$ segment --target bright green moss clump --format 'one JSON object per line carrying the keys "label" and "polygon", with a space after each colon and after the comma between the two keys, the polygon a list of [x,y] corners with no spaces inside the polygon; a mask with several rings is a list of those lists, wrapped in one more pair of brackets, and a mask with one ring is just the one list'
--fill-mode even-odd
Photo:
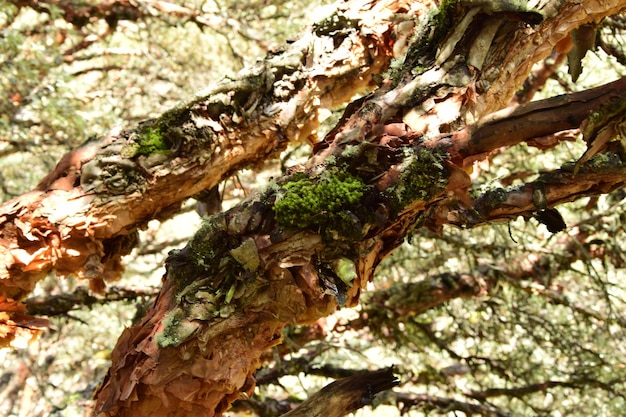
{"label": "bright green moss clump", "polygon": [[170,148],[170,143],[159,128],[151,127],[146,127],[137,133],[137,135],[133,137],[133,142],[121,150],[122,155],[128,158],[132,158],[141,155],[152,155],[156,153],[161,153],[161,154],[169,152]]}
{"label": "bright green moss clump", "polygon": [[278,198],[273,208],[279,222],[287,226],[301,228],[313,225],[327,224],[331,225],[340,218],[341,211],[349,209],[353,205],[359,202],[368,188],[359,178],[343,173],[332,174],[327,172],[319,178],[310,179],[303,174],[300,178],[283,185],[284,193]]}
{"label": "bright green moss clump", "polygon": [[138,146],[136,154],[139,155],[149,155],[160,152],[164,152],[169,150],[169,145],[160,130],[155,128],[147,128],[144,134],[140,136],[137,142]]}

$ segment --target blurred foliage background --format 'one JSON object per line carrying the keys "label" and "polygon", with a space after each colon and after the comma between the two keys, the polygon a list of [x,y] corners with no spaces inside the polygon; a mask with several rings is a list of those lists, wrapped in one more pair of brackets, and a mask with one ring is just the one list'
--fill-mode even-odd
{"label": "blurred foliage background", "polygon": [[[466,230],[446,227],[439,236],[420,228],[382,266],[359,308],[341,311],[310,326],[292,326],[285,333],[285,343],[267,356],[259,373],[255,397],[237,402],[229,415],[278,415],[334,378],[349,375],[352,371],[394,365],[402,383],[392,392],[383,393],[371,409],[360,410],[357,415],[396,416],[400,415],[569,416],[621,416],[626,406],[626,310],[624,293],[626,194],[621,189],[605,196],[573,202],[559,208],[569,228],[554,235],[532,218]],[[233,74],[294,38],[309,24],[331,13],[322,1],[235,0],[183,1],[0,0],[0,185],[3,202],[32,189],[66,151],[118,125],[130,125],[163,112],[205,86]],[[182,246],[202,221],[191,199],[179,215],[164,222],[153,220],[141,234],[141,243],[126,260],[126,275],[101,298],[89,294],[83,281],[48,277],[27,302],[31,310],[51,317],[51,327],[35,342],[16,351],[0,350],[0,416],[76,416],[88,413],[91,394],[108,369],[110,353],[120,332],[141,316],[157,292],[167,251]],[[566,142],[546,152],[522,144],[478,165],[474,189],[480,191],[518,185],[581,155],[585,145],[580,140]],[[606,20],[599,30],[598,47],[584,58],[581,78],[573,84],[564,65],[550,77],[539,93],[545,97],[598,85],[626,75],[624,53],[626,18],[618,16]],[[220,185],[224,208],[264,186],[270,176],[280,175],[281,170],[306,158],[311,149],[303,145],[287,150],[280,161],[268,161],[263,172],[243,171]],[[436,294],[456,289],[456,296],[443,303]],[[66,308],[49,312],[46,307],[61,300]]]}

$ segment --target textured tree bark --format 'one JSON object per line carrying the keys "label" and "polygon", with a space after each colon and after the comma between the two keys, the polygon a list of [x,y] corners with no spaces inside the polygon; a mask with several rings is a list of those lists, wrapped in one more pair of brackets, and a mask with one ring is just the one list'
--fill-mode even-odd
{"label": "textured tree bark", "polygon": [[[183,250],[169,255],[161,297],[141,324],[125,331],[115,350],[111,372],[96,393],[97,412],[107,415],[150,415],[159,410],[160,415],[220,415],[234,399],[251,392],[254,386],[253,375],[263,351],[280,342],[281,330],[287,323],[313,321],[344,305],[354,305],[378,264],[415,227],[439,228],[443,224],[473,225],[509,216],[531,213],[586,193],[606,191],[625,182],[626,172],[618,152],[597,167],[576,174],[565,169],[548,174],[539,185],[496,193],[473,200],[466,194],[470,181],[464,165],[504,145],[532,138],[537,132],[498,139],[488,134],[474,136],[470,124],[484,114],[503,107],[530,69],[533,60],[544,58],[565,33],[560,31],[619,10],[626,2],[566,3],[535,28],[514,19],[500,22],[498,14],[477,13],[468,31],[476,34],[476,28],[498,24],[502,34],[481,54],[480,68],[467,65],[474,39],[469,35],[451,43],[450,38],[438,39],[453,50],[440,64],[433,65],[439,55],[433,45],[415,44],[400,72],[376,91],[350,104],[336,128],[315,148],[316,153],[306,165],[235,208],[212,217]],[[549,102],[520,109],[523,114],[549,113]],[[339,276],[337,263],[352,262],[356,276]],[[500,68],[509,73],[505,81],[488,68]],[[540,134],[557,133],[564,126],[557,124]],[[483,122],[476,125],[479,133],[493,124]],[[495,124],[506,127],[510,120],[496,118]],[[487,85],[487,91],[476,91],[476,84]],[[521,56],[528,60],[520,71]],[[574,126],[586,116],[580,112]]]}
{"label": "textured tree bark", "polygon": [[197,93],[193,100],[137,127],[110,132],[104,137],[93,139],[66,155],[36,190],[0,205],[0,299],[8,316],[0,321],[0,345],[10,344],[17,333],[29,335],[28,316],[11,314],[25,311],[19,301],[32,291],[36,282],[53,270],[60,276],[71,274],[89,279],[92,290],[103,291],[104,281],[117,279],[122,269],[120,259],[136,245],[136,231],[152,218],[167,218],[177,211],[182,201],[204,190],[214,187],[238,169],[256,164],[276,155],[291,141],[313,140],[313,134],[329,110],[340,105],[373,85],[372,75],[381,73],[392,58],[393,38],[404,39],[413,33],[405,24],[401,33],[396,27],[403,21],[394,21],[393,15],[408,12],[408,4],[389,0],[368,3],[350,3],[340,7],[334,16],[320,23],[300,39],[278,54],[270,56],[232,81],[226,81]]}
{"label": "textured tree bark", "polygon": [[[528,22],[514,12],[481,9],[483,2],[458,2],[449,10],[452,22],[426,22],[437,1],[354,1],[285,50],[236,79],[198,93],[197,98],[135,128],[110,133],[68,154],[36,190],[0,207],[1,260],[0,294],[3,310],[3,341],[8,344],[30,317],[18,315],[21,300],[40,278],[52,270],[91,279],[96,290],[104,279],[117,277],[121,268],[119,258],[133,247],[135,232],[146,220],[175,211],[182,200],[217,184],[234,170],[273,156],[291,140],[308,140],[323,112],[370,88],[395,54],[401,55],[410,44],[406,58],[375,91],[350,104],[340,122],[324,141],[314,145],[315,154],[306,165],[235,208],[211,217],[185,248],[168,256],[161,294],[141,324],[124,331],[118,342],[109,374],[96,393],[96,413],[111,416],[146,416],[219,415],[239,396],[249,394],[254,387],[253,374],[264,351],[280,342],[282,328],[288,323],[313,321],[344,305],[354,305],[382,259],[415,227],[441,228],[444,223],[467,227],[532,213],[581,196],[602,193],[624,184],[626,173],[619,150],[610,147],[606,158],[583,165],[578,173],[568,166],[516,190],[495,190],[474,200],[466,194],[471,182],[466,165],[504,146],[535,138],[537,131],[504,136],[497,130],[538,114],[543,118],[562,110],[563,102],[523,107],[508,116],[484,118],[505,107],[536,61],[546,58],[557,43],[575,28],[626,8],[626,0],[548,2],[543,23]],[[587,114],[573,111],[565,126],[577,127]],[[340,276],[338,263],[352,263],[355,276]],[[559,132],[565,125],[545,124],[541,136]],[[598,98],[588,109],[598,110],[605,102]]]}

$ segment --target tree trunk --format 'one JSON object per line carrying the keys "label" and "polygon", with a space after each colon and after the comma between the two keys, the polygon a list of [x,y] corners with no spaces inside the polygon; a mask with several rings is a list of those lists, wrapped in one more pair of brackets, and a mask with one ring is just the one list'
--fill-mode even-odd
{"label": "tree trunk", "polygon": [[[110,372],[96,393],[96,412],[107,416],[188,415],[219,416],[237,397],[251,393],[262,352],[279,343],[285,324],[311,322],[343,306],[354,306],[378,264],[416,227],[429,227],[438,232],[444,223],[470,227],[487,222],[532,215],[586,195],[604,193],[625,184],[626,172],[617,143],[607,143],[603,157],[543,174],[539,180],[514,190],[495,190],[473,199],[467,193],[471,163],[502,147],[551,135],[554,146],[560,131],[579,127],[591,110],[599,112],[623,98],[626,78],[588,92],[525,105],[500,113],[528,75],[533,64],[547,57],[561,40],[581,24],[599,20],[626,8],[626,1],[552,1],[540,11],[522,10],[504,1],[486,9],[485,2],[453,1],[441,15],[429,14],[435,2],[370,2],[355,5],[314,27],[311,33],[249,75],[201,93],[197,100],[134,129],[114,133],[67,156],[37,190],[2,207],[6,284],[0,289],[10,300],[20,300],[43,274],[54,268],[62,273],[77,272],[90,279],[119,271],[119,256],[133,244],[130,236],[143,222],[205,188],[209,188],[234,169],[275,154],[289,140],[306,138],[318,123],[318,112],[346,100],[382,73],[393,53],[402,53],[407,30],[412,35],[405,61],[390,71],[375,91],[349,104],[340,122],[315,149],[309,162],[227,212],[211,216],[184,249],[169,254],[160,295],[142,323],[123,332],[114,351]],[[352,264],[355,276],[341,276],[339,264]]]}

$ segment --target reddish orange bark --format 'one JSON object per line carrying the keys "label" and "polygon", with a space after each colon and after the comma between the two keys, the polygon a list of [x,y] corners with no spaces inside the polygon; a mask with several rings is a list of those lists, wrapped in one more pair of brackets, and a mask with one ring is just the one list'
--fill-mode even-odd
{"label": "reddish orange bark", "polygon": [[[261,353],[280,342],[282,328],[288,323],[313,321],[334,311],[340,304],[354,305],[382,259],[397,246],[417,223],[436,229],[449,223],[467,226],[534,212],[540,208],[533,198],[539,184],[531,184],[494,201],[489,196],[473,201],[466,193],[471,182],[465,164],[499,148],[533,138],[537,131],[503,137],[482,119],[505,106],[530,71],[532,64],[545,57],[573,28],[625,8],[626,1],[568,1],[560,11],[548,11],[546,20],[535,27],[509,19],[498,30],[504,31],[482,60],[474,54],[471,36],[440,39],[453,50],[435,66],[436,49],[422,51],[425,57],[408,56],[401,76],[385,81],[376,91],[349,105],[341,121],[300,171],[278,181],[277,187],[213,217],[182,251],[170,255],[160,297],[141,324],[126,330],[118,341],[109,375],[96,393],[96,412],[107,416],[190,415],[221,415],[233,400],[252,391]],[[187,197],[214,185],[232,170],[274,154],[289,140],[306,139],[317,124],[317,111],[334,106],[372,84],[372,77],[386,68],[400,34],[394,32],[393,14],[409,12],[414,24],[428,11],[427,2],[371,2],[344,11],[345,16],[359,16],[364,24],[355,32],[348,30],[335,55],[323,54],[299,60],[296,66],[305,73],[303,89],[286,92],[288,100],[259,96],[249,121],[226,104],[218,103],[222,120],[209,110],[212,97],[206,94],[183,109],[177,109],[134,130],[118,132],[75,153],[46,180],[40,190],[4,205],[0,212],[4,285],[0,290],[15,302],[29,292],[37,280],[54,268],[97,280],[118,274],[120,254],[132,246],[132,234],[145,220],[166,212]],[[298,228],[285,222],[272,207],[289,192],[289,181],[323,182],[324,175],[337,175],[337,167],[364,184],[358,204],[341,202],[337,225],[315,219]],[[564,168],[541,179],[546,206],[624,185],[626,172],[618,154],[617,159],[577,174]],[[109,150],[124,151],[118,144],[155,128],[168,137],[174,155],[166,161],[133,154],[131,168],[138,181],[123,187],[86,169],[109,167]],[[331,269],[339,257],[354,261],[357,276],[346,289]],[[260,88],[258,72],[238,84],[217,86],[212,93],[241,90],[251,95]],[[479,13],[471,34],[502,23],[499,15]],[[527,106],[517,110],[525,115],[554,113],[555,108]],[[199,145],[209,126],[212,133],[208,151],[198,156]],[[113,167],[128,168],[127,160],[115,154]],[[540,134],[556,133],[565,126],[554,123]],[[579,124],[586,115],[580,111],[566,128]],[[511,126],[511,116],[494,122],[497,127]],[[480,67],[467,65],[466,55],[480,61]],[[191,124],[197,130],[191,134],[181,129]],[[336,39],[317,29],[332,43]],[[422,143],[425,134],[434,139]],[[303,47],[297,42],[290,51]]]}
{"label": "reddish orange bark", "polygon": [[[289,142],[307,140],[320,123],[322,111],[340,105],[373,84],[372,75],[382,72],[392,57],[393,38],[404,38],[412,32],[396,33],[390,16],[408,11],[406,2],[388,0],[364,4],[347,4],[341,13],[361,19],[358,27],[343,34],[336,44],[332,34],[320,30],[308,33],[280,54],[273,56],[232,82],[224,82],[197,94],[196,99],[136,128],[110,132],[107,136],[88,143],[66,155],[35,190],[3,204],[0,208],[0,295],[14,309],[41,278],[54,271],[61,276],[70,274],[89,279],[93,291],[104,291],[104,281],[116,280],[122,270],[120,259],[136,245],[136,231],[152,218],[167,218],[177,211],[183,201],[201,191],[215,186],[237,169],[263,161],[284,149]],[[144,155],[137,152],[137,146],[150,129],[162,135],[168,147],[164,154]],[[8,345],[17,329],[12,321],[5,321],[0,345]],[[239,97],[234,93],[244,94],[243,102],[223,101],[226,96]]]}
{"label": "reddish orange bark", "polygon": [[[522,189],[497,202],[478,200],[473,208],[465,205],[474,203],[466,194],[469,178],[463,169],[463,161],[477,159],[504,144],[508,146],[533,137],[537,132],[490,140],[468,128],[465,140],[455,140],[454,131],[460,131],[465,119],[495,105],[498,93],[469,100],[473,83],[491,75],[476,71],[462,86],[441,81],[457,75],[452,64],[447,71],[437,67],[403,79],[397,85],[385,84],[374,93],[350,105],[340,123],[316,149],[317,153],[301,171],[278,181],[278,187],[211,220],[213,227],[199,232],[183,252],[169,258],[163,297],[143,324],[126,331],[116,351],[115,366],[97,393],[97,411],[107,415],[145,415],[158,408],[165,415],[183,415],[189,412],[210,416],[222,413],[230,402],[253,387],[252,376],[262,352],[280,341],[280,331],[287,323],[312,321],[333,311],[341,301],[353,306],[379,262],[400,243],[418,219],[435,229],[444,223],[472,224],[497,218],[507,209],[518,214],[535,212],[539,207],[533,204],[533,187]],[[270,208],[286,192],[285,184],[302,177],[317,182],[334,166],[332,160],[352,175],[357,175],[370,186],[360,207],[345,206],[345,215],[351,225],[351,230],[334,228],[346,226],[316,222],[300,231],[284,226]],[[626,170],[620,165],[608,164],[602,172],[581,172],[575,180],[571,170],[555,173],[555,187],[546,184],[548,206],[588,192],[590,187],[585,178],[598,183],[600,176],[608,181],[592,192],[622,185],[626,178]],[[250,241],[257,262],[251,280],[232,281],[229,275],[234,270],[216,267],[214,256],[223,260],[244,246]],[[331,271],[333,262],[340,257],[354,260],[357,278],[343,291]],[[408,200],[393,194],[400,187],[409,187],[422,174],[434,181],[421,199],[413,195]],[[534,49],[543,50],[555,40],[555,34],[548,29],[560,25],[560,14],[537,28]],[[233,294],[212,304],[194,298],[192,302],[179,295],[190,287],[199,292],[199,286],[212,294]],[[414,112],[429,95],[419,96],[424,85],[437,92],[439,100],[433,111]],[[223,253],[202,258],[202,244],[216,237],[227,247]],[[445,102],[457,111],[456,123],[442,124],[438,111]],[[439,135],[427,143],[419,143],[422,133],[417,126],[440,127]],[[411,163],[420,155],[433,162],[428,170],[418,173],[411,171]],[[508,68],[519,56],[508,54],[492,65]],[[494,48],[506,49],[517,42],[527,43],[518,36],[512,36]],[[492,86],[495,91],[512,93],[516,86],[512,83]],[[218,316],[206,318],[198,309],[219,308]],[[562,109],[545,103],[541,109],[543,116]],[[437,161],[436,153],[442,150],[448,152],[448,160]],[[423,82],[428,77],[438,78],[437,88]],[[564,126],[557,125],[542,131],[542,135],[558,131]],[[199,270],[194,262],[199,256],[208,267]],[[180,281],[181,276],[197,276],[191,284]],[[582,112],[570,124],[580,123],[586,114]],[[174,311],[181,320],[171,327]],[[504,118],[498,121],[502,128],[512,120]],[[518,27],[518,33],[528,34],[528,27]],[[564,178],[571,178],[568,187],[562,187]],[[192,385],[192,390],[169,389]],[[481,215],[473,219],[469,214],[477,212]],[[542,57],[534,51],[527,56]]]}

